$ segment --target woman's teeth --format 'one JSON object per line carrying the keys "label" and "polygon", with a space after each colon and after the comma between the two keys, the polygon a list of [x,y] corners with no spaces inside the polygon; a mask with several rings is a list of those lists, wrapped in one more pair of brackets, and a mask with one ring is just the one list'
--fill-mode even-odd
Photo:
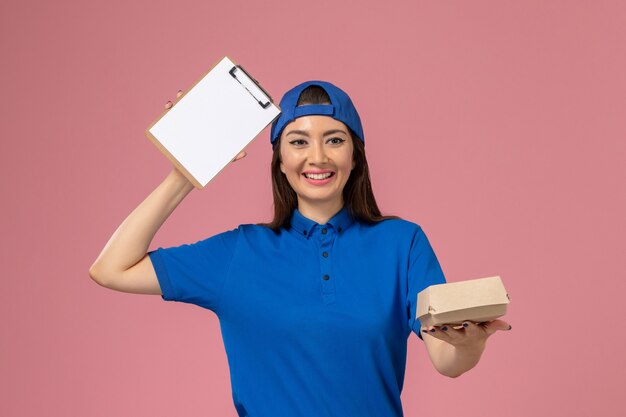
{"label": "woman's teeth", "polygon": [[306,173],[304,174],[307,178],[319,180],[325,179],[329,177],[334,173],[330,172],[329,173],[319,174],[312,174]]}

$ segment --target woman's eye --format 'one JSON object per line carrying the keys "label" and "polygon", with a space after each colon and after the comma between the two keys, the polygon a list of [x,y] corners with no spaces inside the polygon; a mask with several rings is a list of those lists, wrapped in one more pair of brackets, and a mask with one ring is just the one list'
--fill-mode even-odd
{"label": "woman's eye", "polygon": [[294,140],[290,142],[290,144],[297,145],[302,145],[306,142],[304,140],[300,139],[296,140]]}
{"label": "woman's eye", "polygon": [[329,140],[331,141],[335,141],[331,143],[335,144],[339,144],[343,142],[345,142],[345,140],[341,138],[333,138]]}

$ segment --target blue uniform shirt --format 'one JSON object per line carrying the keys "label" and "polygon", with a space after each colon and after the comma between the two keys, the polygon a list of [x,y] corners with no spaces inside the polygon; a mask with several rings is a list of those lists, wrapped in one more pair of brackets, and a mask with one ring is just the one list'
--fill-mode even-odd
{"label": "blue uniform shirt", "polygon": [[194,243],[149,252],[165,300],[192,303],[210,310],[218,316],[230,370],[233,400],[239,416],[256,417],[299,416],[332,417],[399,417],[403,415],[400,397],[404,380],[408,336],[413,332],[421,338],[419,320],[415,319],[417,293],[430,285],[444,283],[445,277],[428,239],[420,226],[407,220],[389,219],[372,225],[353,220],[345,206],[323,226],[305,217],[297,209],[292,213],[291,226],[276,233],[267,227],[247,224]]}

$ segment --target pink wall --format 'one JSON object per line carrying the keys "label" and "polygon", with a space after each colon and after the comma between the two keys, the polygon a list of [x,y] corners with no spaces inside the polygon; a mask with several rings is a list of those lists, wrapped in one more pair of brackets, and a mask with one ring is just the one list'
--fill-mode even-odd
{"label": "pink wall", "polygon": [[[266,0],[261,2],[161,1],[88,2],[62,1],[0,5],[2,193],[2,341],[0,345],[0,416],[236,416],[230,395],[228,367],[216,316],[195,306],[164,302],[158,297],[105,291],[90,279],[86,271],[119,224],[166,176],[171,166],[142,133],[179,89],[185,89],[225,53],[244,66],[278,99],[286,89],[308,78],[333,80],[351,94],[363,118],[375,194],[385,214],[398,214],[425,227],[449,281],[501,275],[513,300],[506,318],[514,330],[494,334],[478,367],[457,379],[440,376],[429,363],[423,343],[411,335],[403,401],[406,416],[618,416],[625,372],[623,320],[624,272],[626,117],[626,8],[621,1],[398,1],[394,2],[332,1],[305,2]],[[204,191],[194,190],[157,234],[150,248],[192,242],[240,224],[268,220],[271,212],[269,128],[247,149],[248,157],[224,170]]]}

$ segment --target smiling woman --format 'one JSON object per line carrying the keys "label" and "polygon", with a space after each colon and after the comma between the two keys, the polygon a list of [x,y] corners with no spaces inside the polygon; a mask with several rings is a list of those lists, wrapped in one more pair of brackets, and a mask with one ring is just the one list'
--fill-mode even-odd
{"label": "smiling woman", "polygon": [[307,81],[289,90],[280,101],[281,116],[273,122],[270,137],[273,150],[271,169],[275,216],[271,223],[245,224],[191,244],[161,248],[144,253],[156,231],[193,187],[176,169],[119,227],[90,272],[95,281],[106,287],[128,292],[161,294],[163,300],[190,303],[214,312],[218,317],[229,365],[234,405],[240,417],[279,416],[359,416],[402,417],[401,392],[404,380],[408,337],[412,333],[423,339],[431,361],[440,374],[455,377],[477,365],[486,337],[485,329],[476,325],[421,334],[421,323],[416,317],[417,293],[431,285],[445,283],[445,276],[422,226],[395,216],[382,216],[372,191],[360,117],[347,93],[325,81]]}

